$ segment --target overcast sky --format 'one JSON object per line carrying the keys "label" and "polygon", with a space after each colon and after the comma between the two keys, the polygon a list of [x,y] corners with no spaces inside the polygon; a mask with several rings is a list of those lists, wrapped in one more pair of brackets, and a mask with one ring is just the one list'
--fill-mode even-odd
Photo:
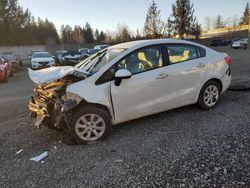
{"label": "overcast sky", "polygon": [[[115,31],[118,23],[126,23],[134,32],[137,28],[141,30],[143,27],[148,7],[152,0],[70,0],[19,0],[20,5],[24,8],[28,8],[35,17],[35,18],[39,17],[43,19],[47,18],[54,23],[59,31],[62,24],[67,24],[71,26],[78,25],[83,26],[88,21],[93,28],[97,28],[104,31],[108,30]],[[245,6],[250,0],[193,0],[195,11],[194,15],[198,18],[199,22],[203,24],[205,16],[209,16],[214,17],[219,14],[223,16],[223,18],[233,17],[235,15],[241,17]],[[171,12],[171,8],[175,0],[156,0],[158,7],[161,11],[161,18],[165,21]]]}

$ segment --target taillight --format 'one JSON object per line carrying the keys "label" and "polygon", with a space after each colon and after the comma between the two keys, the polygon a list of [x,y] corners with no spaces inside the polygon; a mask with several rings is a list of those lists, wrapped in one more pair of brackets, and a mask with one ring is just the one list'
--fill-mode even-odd
{"label": "taillight", "polygon": [[224,59],[227,64],[230,65],[231,64],[231,60],[230,56],[226,56]]}

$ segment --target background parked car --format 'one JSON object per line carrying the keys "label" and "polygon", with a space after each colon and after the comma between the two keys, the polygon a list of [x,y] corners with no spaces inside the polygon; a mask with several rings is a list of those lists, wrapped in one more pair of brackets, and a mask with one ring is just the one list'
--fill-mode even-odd
{"label": "background parked car", "polygon": [[7,77],[9,77],[13,76],[13,68],[11,63],[6,59],[5,59],[4,55],[1,54],[0,57],[1,60],[5,66],[5,70],[7,74]]}
{"label": "background parked car", "polygon": [[210,46],[224,46],[231,45],[231,41],[230,40],[220,39],[215,39],[211,41]]}
{"label": "background parked car", "polygon": [[68,65],[73,66],[78,63],[82,60],[85,59],[79,51],[68,51],[66,52],[65,52],[61,54],[61,58],[59,58],[59,61],[60,65]]}
{"label": "background parked car", "polygon": [[20,64],[17,60],[16,56],[12,54],[3,54],[3,57],[10,63],[11,63],[13,71],[14,72],[18,72],[20,69]]}
{"label": "background parked car", "polygon": [[34,69],[46,68],[47,67],[55,66],[55,61],[53,57],[47,52],[36,52],[34,53],[33,54],[31,60],[31,68]]}
{"label": "background parked car", "polygon": [[232,48],[236,49],[240,48],[247,49],[248,43],[248,39],[246,38],[239,38],[241,39],[235,40],[233,41],[231,46]]}
{"label": "background parked car", "polygon": [[88,50],[90,49],[86,48],[82,48],[78,50],[82,55],[85,59],[86,58],[89,57]]}
{"label": "background parked car", "polygon": [[0,81],[7,81],[8,77],[8,72],[7,67],[5,63],[5,60],[2,58],[0,58]]}
{"label": "background parked car", "polygon": [[2,54],[10,55],[14,55],[16,59],[16,63],[18,64],[19,68],[23,65],[22,58],[21,60],[20,54],[19,54],[16,52],[3,52]]}
{"label": "background parked car", "polygon": [[99,49],[89,49],[88,52],[89,55],[92,55],[100,51]]}
{"label": "background parked car", "polygon": [[58,50],[57,52],[56,50],[54,57],[53,58],[55,59],[55,63],[56,65],[60,65],[60,60],[59,60],[61,57],[63,53],[68,52],[65,50]]}
{"label": "background parked car", "polygon": [[102,45],[97,45],[93,48],[95,49],[100,50],[102,50],[106,48],[110,46],[108,45],[104,45],[106,44]]}

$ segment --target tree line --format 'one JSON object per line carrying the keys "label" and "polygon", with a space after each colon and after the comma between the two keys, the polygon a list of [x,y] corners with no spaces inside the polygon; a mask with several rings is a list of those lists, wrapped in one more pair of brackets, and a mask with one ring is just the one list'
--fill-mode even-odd
{"label": "tree line", "polygon": [[38,18],[37,22],[28,9],[25,10],[19,5],[17,0],[1,0],[0,3],[0,45],[15,45],[44,44],[51,41],[59,42],[59,37],[56,29],[53,23],[48,20],[42,20]]}
{"label": "tree line", "polygon": [[[155,1],[153,0],[149,6],[142,30],[137,29],[135,33],[132,32],[128,25],[124,24],[118,24],[116,32],[108,31],[102,31],[97,29],[93,29],[88,21],[83,27],[77,25],[72,28],[70,25],[62,25],[59,35],[53,23],[47,19],[43,20],[38,17],[37,21],[28,9],[24,10],[18,3],[18,0],[0,0],[0,45],[31,45],[59,43],[64,44],[77,44],[79,45],[85,43],[119,43],[134,40],[172,37],[187,38],[198,38],[201,33],[202,29],[201,25],[194,14],[194,8],[193,3],[189,0],[176,0],[174,4],[172,4],[172,10],[168,18],[164,19],[161,18],[161,13]],[[209,17],[205,17],[203,28],[204,30],[208,30],[216,28],[222,28],[229,25],[227,20],[225,20],[219,15],[214,18]],[[249,19],[250,15],[248,2],[242,16],[239,20],[235,17],[231,19],[232,25],[245,25],[249,24]]]}

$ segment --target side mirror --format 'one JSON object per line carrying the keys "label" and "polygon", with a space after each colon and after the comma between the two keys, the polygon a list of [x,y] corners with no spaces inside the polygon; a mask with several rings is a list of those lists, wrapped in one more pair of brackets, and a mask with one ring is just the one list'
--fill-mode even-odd
{"label": "side mirror", "polygon": [[122,70],[118,70],[115,74],[115,85],[118,86],[121,84],[122,79],[127,79],[131,78],[132,75],[131,72],[130,72],[126,69],[120,69]]}

